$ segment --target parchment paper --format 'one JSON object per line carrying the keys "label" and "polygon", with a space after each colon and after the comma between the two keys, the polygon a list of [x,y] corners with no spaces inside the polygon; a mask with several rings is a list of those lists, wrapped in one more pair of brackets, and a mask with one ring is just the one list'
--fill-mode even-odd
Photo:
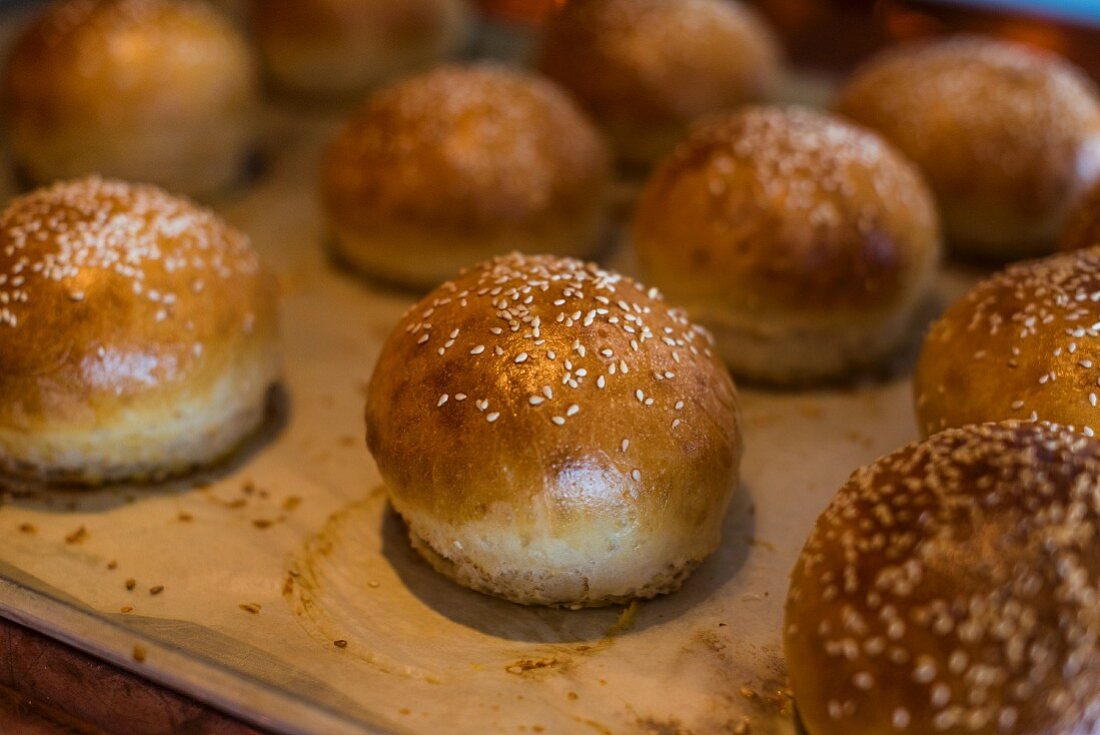
{"label": "parchment paper", "polygon": [[[284,287],[285,383],[265,430],[228,466],[168,485],[81,492],[37,491],[28,496],[6,496],[0,508],[0,613],[262,725],[289,732],[312,733],[792,733],[794,729],[780,649],[780,625],[788,573],[816,516],[852,470],[916,437],[907,378],[897,376],[853,387],[784,394],[742,387],[746,444],[742,488],[726,520],[722,548],[674,595],[631,607],[571,612],[520,607],[464,590],[436,574],[410,550],[401,522],[390,512],[363,440],[362,393],[382,340],[414,296],[364,282],[328,261],[314,187],[318,154],[340,116],[271,109],[265,115],[267,168],[255,181],[213,204],[226,218],[250,233]],[[944,280],[942,300],[958,291],[972,276],[958,273]],[[629,269],[629,258],[619,254],[612,261]]]}

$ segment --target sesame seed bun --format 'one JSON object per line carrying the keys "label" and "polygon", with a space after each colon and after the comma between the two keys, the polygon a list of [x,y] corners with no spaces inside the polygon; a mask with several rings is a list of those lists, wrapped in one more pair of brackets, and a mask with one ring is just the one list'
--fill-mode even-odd
{"label": "sesame seed bun", "polygon": [[1100,176],[1100,97],[1094,84],[1068,61],[1014,44],[976,37],[961,37],[890,50],[859,69],[840,94],[836,110],[881,133],[919,166],[935,194],[949,244],[959,252],[1004,261],[1053,251],[1067,210],[1083,189]]}
{"label": "sesame seed bun", "polygon": [[1089,249],[1011,266],[978,284],[933,324],[925,338],[914,379],[917,419],[926,435],[945,428],[1006,419],[1047,420],[1079,429],[1090,435],[1100,427],[1097,419],[1100,371],[1100,250]]}
{"label": "sesame seed bun", "polygon": [[437,570],[466,586],[519,603],[582,607],[624,602],[672,591],[717,546],[724,512],[737,483],[741,446],[736,391],[726,371],[710,351],[708,336],[655,293],[624,277],[572,259],[514,254],[481,264],[433,291],[406,314],[385,343],[371,380],[366,407],[367,440],[397,510],[407,522],[414,545]]}
{"label": "sesame seed bun", "polygon": [[835,378],[882,361],[910,331],[914,313],[931,287],[940,252],[939,229],[930,196],[913,166],[876,135],[828,115],[798,108],[754,107],[697,123],[691,135],[660,163],[640,198],[633,225],[633,241],[645,276],[715,334],[718,350],[735,375],[772,383],[809,382]]}
{"label": "sesame seed bun", "polygon": [[729,0],[576,0],[563,5],[548,21],[536,62],[537,68],[567,88],[605,129],[619,157],[628,164],[647,165],[667,153],[685,133],[690,122],[699,116],[773,98],[780,78],[780,53],[774,35],[753,9]]}
{"label": "sesame seed bun", "polygon": [[330,146],[321,171],[321,190],[338,254],[368,275],[425,289],[457,274],[460,269],[499,253],[513,250],[587,256],[596,251],[604,231],[609,165],[605,147],[594,128],[559,89],[539,77],[489,64],[464,67],[446,67],[402,81],[376,94],[351,120]]}
{"label": "sesame seed bun", "polygon": [[37,184],[93,173],[137,181],[146,181],[190,194],[211,192],[237,180],[252,144],[256,78],[248,47],[233,23],[203,3],[165,0],[67,0],[49,8],[18,40],[4,70],[2,112],[13,155],[22,172]]}
{"label": "sesame seed bun", "polygon": [[466,0],[293,0],[251,0],[254,36],[269,78],[280,89],[297,95],[343,98],[354,96],[402,74],[419,70],[456,53],[467,40],[472,22],[470,8]]}
{"label": "sesame seed bun", "polygon": [[1072,251],[1091,247],[1100,246],[1100,179],[1080,199],[1067,217],[1060,243],[1060,250],[1065,251]]}
{"label": "sesame seed bun", "polygon": [[125,479],[155,479],[215,461],[229,452],[262,421],[267,391],[277,378],[275,293],[246,237],[208,212],[160,190],[92,177],[53,185],[12,201],[0,216],[0,471],[20,477],[89,484]]}
{"label": "sesame seed bun", "polygon": [[797,705],[808,735],[881,735],[885,733],[973,733],[980,735],[1086,734],[1100,728],[1100,621],[1096,602],[1100,589],[1100,486],[1100,442],[1048,425],[1008,423],[973,426],[944,432],[900,450],[854,473],[819,519],[793,571],[787,602],[784,641],[789,674]]}

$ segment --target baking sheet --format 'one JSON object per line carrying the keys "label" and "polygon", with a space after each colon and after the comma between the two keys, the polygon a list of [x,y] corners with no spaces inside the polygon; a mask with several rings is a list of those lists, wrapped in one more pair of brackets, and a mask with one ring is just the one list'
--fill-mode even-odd
{"label": "baking sheet", "polygon": [[[267,168],[256,182],[213,204],[226,218],[249,233],[282,283],[285,381],[263,432],[228,466],[167,485],[79,492],[43,490],[4,496],[0,509],[0,613],[265,727],[296,733],[563,732],[628,733],[792,733],[794,729],[780,648],[780,625],[788,572],[818,512],[853,469],[916,437],[907,378],[895,376],[855,387],[789,394],[742,388],[746,451],[742,487],[725,521],[723,546],[673,595],[625,608],[567,611],[520,607],[462,589],[435,573],[410,550],[401,521],[389,509],[362,435],[363,390],[385,335],[415,297],[365,282],[329,262],[314,188],[317,157],[340,116],[271,109],[265,113]],[[943,278],[940,302],[957,293],[973,276],[957,272]],[[629,269],[629,259],[620,252],[612,261]]]}

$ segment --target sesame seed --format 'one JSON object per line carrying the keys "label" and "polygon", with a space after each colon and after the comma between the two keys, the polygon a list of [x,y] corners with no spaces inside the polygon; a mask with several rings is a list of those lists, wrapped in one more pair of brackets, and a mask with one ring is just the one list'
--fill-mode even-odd
{"label": "sesame seed", "polygon": [[571,417],[580,411],[580,406],[577,404],[571,404],[566,411],[566,415]]}
{"label": "sesame seed", "polygon": [[565,417],[559,416],[553,416],[551,420],[555,424],[559,426],[564,425],[566,421]]}
{"label": "sesame seed", "polygon": [[449,398],[449,394],[443,393],[439,398],[437,402],[437,407],[441,407],[447,402]]}
{"label": "sesame seed", "polygon": [[909,725],[911,719],[908,710],[902,707],[894,709],[891,719],[892,725],[895,729],[902,730],[906,729]]}
{"label": "sesame seed", "polygon": [[515,364],[520,364],[526,362],[528,358],[528,353],[522,351],[514,360]]}
{"label": "sesame seed", "polygon": [[481,354],[486,350],[485,345],[479,344],[471,349],[470,352],[471,355],[477,355]]}
{"label": "sesame seed", "polygon": [[486,415],[486,419],[489,423],[493,423],[499,418],[500,414],[499,412],[493,412]]}

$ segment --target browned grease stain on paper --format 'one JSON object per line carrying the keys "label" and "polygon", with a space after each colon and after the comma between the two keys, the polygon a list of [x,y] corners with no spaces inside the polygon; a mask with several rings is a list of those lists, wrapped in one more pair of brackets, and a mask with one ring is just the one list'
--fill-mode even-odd
{"label": "browned grease stain on paper", "polygon": [[[383,673],[439,685],[455,677],[493,671],[523,679],[542,680],[563,674],[609,648],[618,636],[630,629],[638,606],[575,611],[514,605],[460,587],[430,569],[410,547],[403,524],[387,509],[382,488],[376,488],[365,501],[347,506],[333,515],[292,561],[282,584],[282,593],[298,619],[316,641],[330,647],[333,640],[348,640],[348,645],[339,651]],[[430,660],[411,662],[388,647],[401,648],[400,639],[429,639],[442,628],[452,630],[459,639],[453,647],[444,644]],[[380,635],[390,615],[401,627]],[[468,637],[470,646],[463,647],[461,639]]]}
{"label": "browned grease stain on paper", "polygon": [[[410,546],[404,525],[388,508],[380,487],[366,499],[336,512],[291,561],[283,581],[283,595],[303,627],[330,654],[409,682],[410,698],[417,685],[440,686],[439,700],[471,691],[496,693],[482,703],[488,727],[515,726],[513,702],[532,717],[523,727],[563,728],[617,735],[641,735],[668,732],[696,735],[723,732],[768,735],[790,732],[790,718],[781,715],[782,666],[776,670],[775,679],[746,679],[743,644],[735,633],[691,606],[683,609],[684,594],[626,607],[571,610],[520,606],[467,590],[435,572]],[[633,692],[631,675],[619,676],[623,663],[607,655],[621,646],[626,662],[639,656],[634,636],[647,636],[675,621],[675,638],[661,634],[657,676],[690,677],[691,683],[678,682],[675,691],[697,702],[688,711]],[[729,543],[747,543],[739,515],[727,530]],[[680,616],[706,618],[706,624],[685,629]],[[416,696],[429,708],[433,698],[422,690]]]}

